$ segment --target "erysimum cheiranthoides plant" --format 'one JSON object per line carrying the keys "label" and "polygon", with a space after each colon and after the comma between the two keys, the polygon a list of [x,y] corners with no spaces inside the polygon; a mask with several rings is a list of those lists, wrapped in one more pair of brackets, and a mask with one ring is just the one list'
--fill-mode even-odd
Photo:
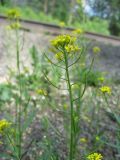
{"label": "erysimum cheiranthoides plant", "polygon": [[70,124],[64,124],[67,135],[66,136],[67,140],[68,152],[68,158],[66,159],[73,160],[79,159],[77,155],[78,145],[80,133],[80,113],[84,94],[87,88],[87,77],[89,74],[91,70],[92,66],[94,62],[94,55],[89,67],[86,71],[85,76],[85,80],[86,82],[84,84],[78,81],[76,81],[77,78],[72,76],[74,71],[77,70],[78,65],[86,53],[86,48],[87,48],[84,43],[81,43],[81,46],[78,46],[78,41],[77,36],[73,35],[69,35],[63,34],[65,35],[60,35],[51,41],[50,53],[49,56],[45,53],[45,56],[47,60],[50,64],[51,66],[56,67],[61,69],[61,75],[59,75],[59,78],[66,84],[66,88],[62,86],[61,87],[57,86],[51,81],[49,77],[44,74],[49,83],[59,90],[64,90],[68,93],[69,101],[69,108],[66,104],[63,108],[67,108],[67,114],[65,118],[68,120],[65,122]]}
{"label": "erysimum cheiranthoides plant", "polygon": [[[21,59],[21,55],[23,47],[23,43],[24,43],[22,34],[20,20],[20,14],[18,10],[16,9],[12,9],[7,12],[9,23],[9,24],[6,28],[7,33],[10,34],[9,39],[11,36],[12,41],[11,42],[14,55],[15,59],[16,60],[12,63],[15,63],[14,69],[15,73],[12,73],[12,69],[10,67],[11,71],[11,75],[6,83],[9,88],[10,93],[10,97],[9,101],[5,101],[4,106],[4,110],[2,114],[5,118],[1,120],[0,121],[0,139],[2,136],[1,143],[4,147],[3,153],[0,152],[0,158],[10,159],[15,160],[19,160],[26,159],[35,139],[31,138],[28,140],[26,139],[30,137],[32,130],[31,132],[30,127],[33,121],[36,117],[36,112],[37,110],[35,98],[38,96],[39,100],[41,95],[47,96],[46,95],[46,91],[38,87],[42,87],[40,86],[34,86],[35,83],[30,81],[34,80],[35,75],[36,77],[36,72],[33,68],[34,72],[34,76],[33,74],[29,72],[29,68],[25,68],[21,63],[22,57]],[[36,52],[35,49],[31,51],[33,55],[34,54],[36,54],[32,52]],[[40,106],[40,101],[38,105]],[[8,106],[10,107],[5,107]]]}
{"label": "erysimum cheiranthoides plant", "polygon": [[[10,118],[10,114],[9,117],[10,121],[12,121],[12,123],[7,121],[6,119],[1,120],[0,123],[0,133],[4,138],[6,146],[6,153],[8,148],[8,154],[3,155],[4,158],[4,155],[6,159],[6,157],[10,158],[13,157],[13,159],[20,160],[22,155],[22,150],[21,152],[22,144],[22,131],[21,120],[22,110],[21,105],[22,107],[22,100],[21,102],[22,96],[22,85],[20,77],[19,80],[18,85],[19,83],[18,90],[18,96],[16,92],[15,101],[15,105],[16,107],[15,112],[15,116],[14,118]],[[16,54],[16,62],[17,74],[20,75],[20,54],[19,41],[18,32],[21,26],[19,22],[20,15],[19,11],[15,9],[12,9],[8,11],[7,14],[10,24],[5,28],[8,30],[15,31],[16,42],[15,46]],[[12,129],[11,127],[12,125]]]}

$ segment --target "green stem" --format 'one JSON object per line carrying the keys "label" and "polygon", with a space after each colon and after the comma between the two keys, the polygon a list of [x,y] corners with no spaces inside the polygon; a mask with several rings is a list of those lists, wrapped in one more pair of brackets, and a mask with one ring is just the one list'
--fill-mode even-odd
{"label": "green stem", "polygon": [[7,137],[9,142],[11,145],[14,151],[15,155],[17,159],[17,160],[21,160],[20,159],[17,154],[16,149],[13,143],[11,138],[10,138],[9,134],[6,134]]}
{"label": "green stem", "polygon": [[18,131],[19,135],[18,140],[18,146],[19,154],[19,158],[21,158],[21,144],[22,138],[21,123],[21,103],[22,89],[21,84],[20,69],[20,62],[19,47],[19,39],[17,29],[16,31],[16,42],[17,40],[16,45],[16,50],[17,62],[16,66],[17,64],[17,68],[19,77],[19,86],[20,98],[19,96],[20,100],[19,98],[20,101],[18,107],[18,121],[17,119],[18,127]]}
{"label": "green stem", "polygon": [[67,81],[68,89],[70,101],[71,115],[70,113],[71,117],[70,132],[70,153],[69,157],[70,155],[69,160],[73,160],[74,156],[74,152],[73,148],[74,144],[74,116],[73,103],[72,88],[71,87],[69,74],[68,65],[68,61],[67,54],[64,50],[65,64],[66,71]]}

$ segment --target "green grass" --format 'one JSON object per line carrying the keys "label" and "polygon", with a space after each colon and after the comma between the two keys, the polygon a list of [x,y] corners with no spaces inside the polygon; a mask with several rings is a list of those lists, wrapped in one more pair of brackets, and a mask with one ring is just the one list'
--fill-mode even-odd
{"label": "green grass", "polygon": [[[58,24],[61,22],[59,20],[54,18],[50,15],[46,15],[42,12],[34,12],[30,7],[26,7],[22,8],[23,7],[17,7],[18,11],[19,10],[21,14],[21,18],[29,20],[32,20],[44,22],[56,24]],[[0,6],[0,14],[5,15],[10,8],[11,7],[6,7]]]}
{"label": "green grass", "polygon": [[73,25],[78,28],[81,27],[81,29],[85,30],[86,31],[94,32],[102,34],[109,35],[110,34],[108,28],[108,22],[105,20],[100,19],[98,18],[99,19],[89,20],[89,19],[85,21],[87,22],[83,23],[79,23],[77,22]]}
{"label": "green grass", "polygon": [[[100,19],[98,18],[93,19],[95,20],[92,20],[88,19],[84,21],[86,22],[76,22],[72,25],[71,26],[71,27],[80,28],[86,31],[94,32],[103,34],[108,35],[109,35],[108,26],[108,22],[105,20]],[[29,20],[33,20],[37,21],[50,23],[55,24],[60,24],[60,20],[59,20],[55,18],[50,15],[47,15],[42,12],[37,12],[33,11],[30,7],[26,7],[22,8],[23,7],[18,7],[16,8],[20,11],[21,15],[21,18]],[[0,6],[0,14],[3,14],[4,15],[10,7],[2,6]],[[68,26],[67,24],[66,26]]]}

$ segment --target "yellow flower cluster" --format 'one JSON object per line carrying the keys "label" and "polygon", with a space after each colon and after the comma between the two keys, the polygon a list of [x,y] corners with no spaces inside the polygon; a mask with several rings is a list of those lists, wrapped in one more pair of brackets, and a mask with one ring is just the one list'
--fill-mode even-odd
{"label": "yellow flower cluster", "polygon": [[0,120],[0,133],[3,134],[5,130],[10,128],[11,124],[11,123],[4,119],[2,120]]}
{"label": "yellow flower cluster", "polygon": [[100,48],[96,46],[97,47],[93,47],[93,53],[95,53],[96,54],[101,52],[101,49]]}
{"label": "yellow flower cluster", "polygon": [[111,88],[108,86],[102,86],[100,89],[101,92],[111,94]]}
{"label": "yellow flower cluster", "polygon": [[61,28],[65,27],[65,23],[64,22],[60,22],[59,24]]}
{"label": "yellow flower cluster", "polygon": [[83,143],[87,143],[87,139],[85,138],[80,138],[80,142]]}
{"label": "yellow flower cluster", "polygon": [[19,22],[15,22],[13,23],[12,23],[5,28],[8,30],[12,30],[17,29],[15,30],[20,29],[21,26]]}
{"label": "yellow flower cluster", "polygon": [[94,154],[90,154],[87,158],[89,160],[102,160],[103,158],[103,156],[101,154],[97,153],[92,153]]}
{"label": "yellow flower cluster", "polygon": [[37,94],[47,96],[47,91],[42,89],[40,89],[36,90],[36,92]]}
{"label": "yellow flower cluster", "polygon": [[7,11],[7,17],[11,19],[16,19],[20,18],[20,12],[16,9],[11,9]]}
{"label": "yellow flower cluster", "polygon": [[76,52],[80,50],[81,49],[77,46],[73,45],[69,45],[65,46],[65,48],[68,53],[72,52]]}
{"label": "yellow flower cluster", "polygon": [[51,41],[51,45],[58,49],[59,48],[63,48],[69,44],[73,45],[73,44],[76,40],[76,38],[69,35],[62,35],[58,36],[54,39]]}
{"label": "yellow flower cluster", "polygon": [[76,29],[71,33],[76,34],[83,34],[83,30],[81,29]]}
{"label": "yellow flower cluster", "polygon": [[71,55],[71,53],[74,53],[79,51],[81,49],[75,44],[76,38],[76,37],[68,35],[61,35],[59,36],[58,36],[54,39],[51,41],[51,45],[54,47],[50,50],[54,53],[55,53],[55,58],[59,61],[63,60],[64,58],[64,52],[66,52],[66,53]]}

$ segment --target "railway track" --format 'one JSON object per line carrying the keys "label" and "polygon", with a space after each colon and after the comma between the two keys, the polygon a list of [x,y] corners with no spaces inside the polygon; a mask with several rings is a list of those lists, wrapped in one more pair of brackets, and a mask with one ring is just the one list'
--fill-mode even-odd
{"label": "railway track", "polygon": [[[21,28],[24,29],[26,31],[34,32],[39,33],[43,32],[43,33],[55,35],[59,35],[61,33],[61,29],[60,26],[51,24],[45,23],[29,20],[25,20],[21,19],[20,21],[21,21],[23,27]],[[113,36],[108,36],[100,34],[89,32],[85,32],[85,34],[84,34],[86,38],[96,41],[116,46],[120,46],[120,38]],[[2,24],[6,24],[8,23],[7,18],[8,17],[2,16],[0,14],[0,25]],[[66,27],[63,30],[64,33],[69,33],[74,30],[74,28]]]}

